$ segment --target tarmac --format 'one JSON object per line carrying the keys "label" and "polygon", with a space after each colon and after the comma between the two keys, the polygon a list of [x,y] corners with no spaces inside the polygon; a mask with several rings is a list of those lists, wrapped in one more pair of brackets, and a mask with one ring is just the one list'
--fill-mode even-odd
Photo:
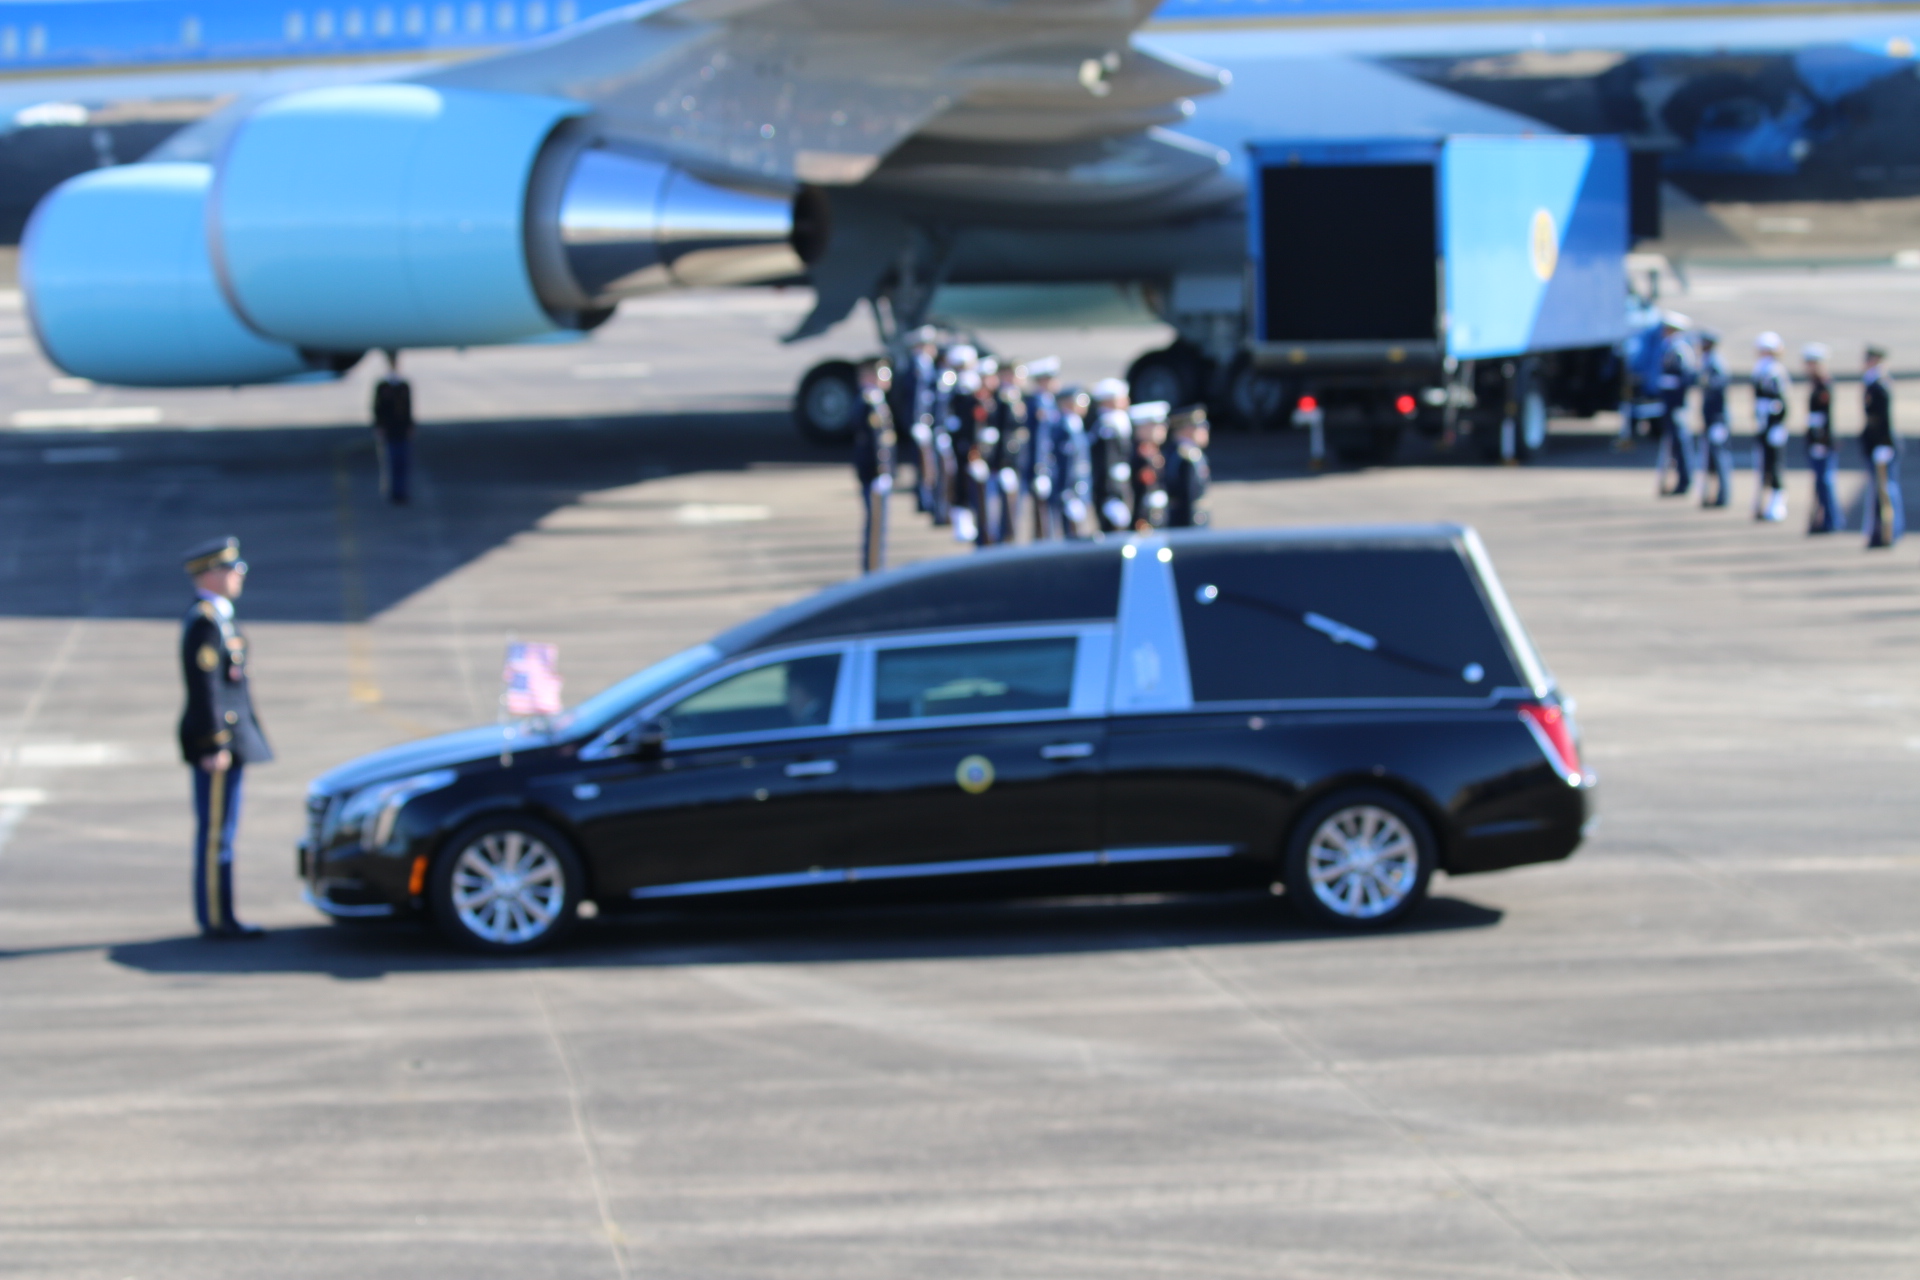
{"label": "tarmac", "polygon": [[[951,905],[597,921],[564,951],[512,963],[467,957],[413,927],[337,928],[301,905],[292,865],[306,781],[334,763],[394,741],[492,719],[507,638],[557,641],[570,699],[853,569],[858,520],[850,468],[795,437],[782,409],[798,368],[863,346],[857,330],[797,349],[772,344],[804,298],[693,296],[633,309],[588,346],[410,357],[423,417],[419,501],[402,511],[378,503],[364,409],[368,370],[339,386],[206,393],[60,390],[14,313],[0,312],[0,411],[158,408],[158,423],[0,430],[0,751],[0,1277],[72,1280],[378,1277],[1267,1277],[1908,1278],[1920,1273],[1920,845],[1919,536],[1886,553],[1804,533],[1808,477],[1795,470],[1789,524],[1754,523],[1748,442],[1731,510],[1654,497],[1651,451],[1613,452],[1607,420],[1564,426],[1538,463],[1501,469],[1424,448],[1402,466],[1313,474],[1295,433],[1216,439],[1218,525],[1453,519],[1478,526],[1526,623],[1578,707],[1603,817],[1594,838],[1568,863],[1447,880],[1408,929],[1370,937],[1316,932],[1261,896]],[[205,944],[191,934],[187,776],[174,755],[181,547],[227,531],[245,539],[257,699],[280,760],[249,774],[237,880],[242,914],[272,930],[257,944]],[[1786,276],[1695,281],[1735,292],[1679,305],[1838,344],[1846,324],[1915,327],[1912,273],[1850,285],[1864,320]],[[1074,378],[1114,371],[1154,333],[994,334],[1007,351],[1063,350]],[[896,504],[896,558],[966,553]],[[1841,389],[1841,430],[1857,431],[1857,390]]]}

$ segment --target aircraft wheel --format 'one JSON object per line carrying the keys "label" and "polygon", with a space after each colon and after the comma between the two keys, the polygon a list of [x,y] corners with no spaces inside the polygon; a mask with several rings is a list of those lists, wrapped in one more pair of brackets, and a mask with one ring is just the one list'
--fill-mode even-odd
{"label": "aircraft wheel", "polygon": [[802,435],[817,445],[846,446],[851,444],[862,406],[855,364],[842,359],[818,364],[804,376],[797,392],[794,409],[795,424]]}

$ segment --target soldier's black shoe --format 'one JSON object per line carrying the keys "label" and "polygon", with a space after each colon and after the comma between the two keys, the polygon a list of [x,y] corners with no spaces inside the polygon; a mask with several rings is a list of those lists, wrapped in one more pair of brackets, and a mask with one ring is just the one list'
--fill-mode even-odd
{"label": "soldier's black shoe", "polygon": [[257,939],[265,936],[266,930],[260,926],[242,923],[237,921],[221,927],[203,931],[202,936],[207,939],[222,940]]}

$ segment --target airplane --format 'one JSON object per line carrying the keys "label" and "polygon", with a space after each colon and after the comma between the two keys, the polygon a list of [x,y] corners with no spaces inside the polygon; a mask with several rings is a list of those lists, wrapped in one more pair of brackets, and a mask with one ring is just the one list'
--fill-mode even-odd
{"label": "airplane", "polygon": [[[1019,287],[1037,300],[1060,286],[1128,286],[1180,335],[1132,370],[1154,398],[1259,404],[1258,372],[1243,359],[1246,147],[1257,140],[1572,132],[1621,134],[1635,150],[1643,247],[1686,261],[1920,261],[1919,7],[1705,0],[1670,10],[1648,0],[1598,7],[1534,0],[660,0],[614,6],[595,0],[290,0],[277,12],[240,0],[0,0],[0,102],[21,128],[74,128],[135,101],[185,119],[136,164],[104,165],[69,179],[36,206],[22,243],[21,281],[35,333],[54,364],[104,384],[226,385],[336,376],[372,350],[546,340],[591,331],[624,300],[676,287],[808,283],[816,305],[790,339],[820,334],[865,304],[891,341],[965,286]],[[847,389],[811,375],[798,398],[801,427],[829,439],[849,428]]]}

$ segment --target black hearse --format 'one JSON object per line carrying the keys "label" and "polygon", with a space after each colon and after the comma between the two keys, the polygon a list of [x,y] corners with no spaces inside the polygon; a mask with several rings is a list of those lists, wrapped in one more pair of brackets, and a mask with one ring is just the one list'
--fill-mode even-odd
{"label": "black hearse", "polygon": [[1458,875],[1568,857],[1581,840],[1592,793],[1568,707],[1519,623],[1474,532],[1452,525],[1156,535],[1014,548],[926,563],[849,582],[740,626],[624,680],[551,721],[470,730],[377,752],[315,781],[299,862],[310,902],[333,917],[428,913],[451,938],[488,951],[530,950],[565,935],[588,900],[603,912],[724,897],[805,903],[905,888],[1013,896],[1277,885],[1310,918],[1342,927],[1383,927],[1419,905],[1434,868]]}

